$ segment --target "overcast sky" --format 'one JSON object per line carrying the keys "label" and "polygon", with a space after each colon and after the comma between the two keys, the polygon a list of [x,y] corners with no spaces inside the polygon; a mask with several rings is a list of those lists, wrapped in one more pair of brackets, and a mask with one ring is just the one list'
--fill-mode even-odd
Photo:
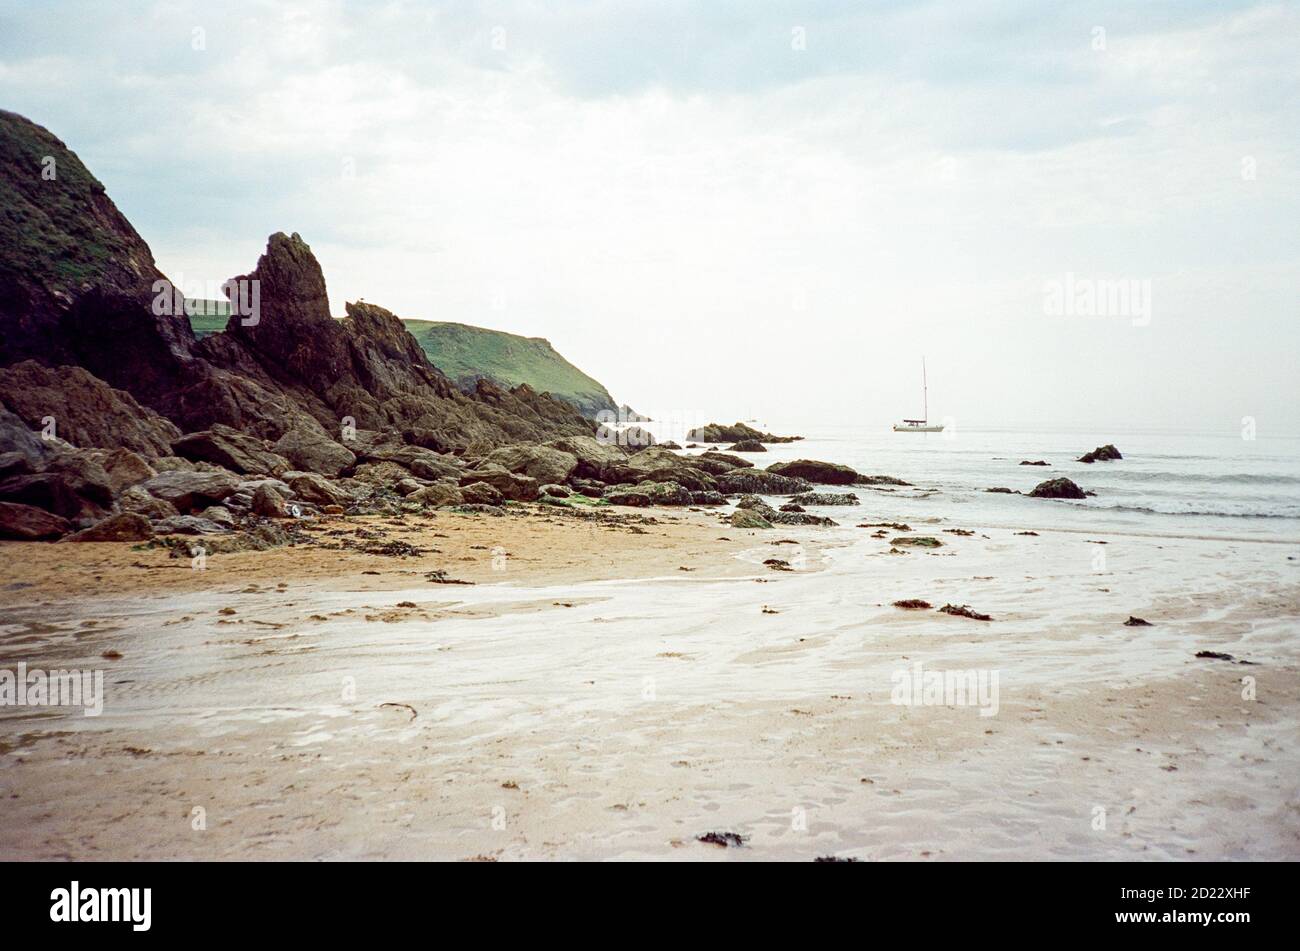
{"label": "overcast sky", "polygon": [[[176,281],[215,283],[251,268],[272,231],[300,231],[322,261],[335,313],[360,296],[405,316],[461,321],[544,338],[637,409],[879,426],[920,411],[919,362],[926,355],[931,379],[930,415],[964,425],[1138,425],[1233,432],[1254,415],[1261,435],[1300,428],[1300,3],[820,2],[374,3],[0,2],[0,103],[48,127],[83,158]],[[1087,294],[1101,281],[1134,281],[1124,314],[1087,317]],[[1054,288],[1079,306],[1054,307]]]}

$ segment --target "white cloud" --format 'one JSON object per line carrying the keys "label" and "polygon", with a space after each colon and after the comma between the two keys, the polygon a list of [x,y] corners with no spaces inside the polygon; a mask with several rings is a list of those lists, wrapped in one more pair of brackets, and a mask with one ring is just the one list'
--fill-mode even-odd
{"label": "white cloud", "polygon": [[[468,321],[545,338],[632,404],[690,408],[718,417],[765,405],[767,414],[895,417],[924,351],[950,404],[984,422],[1130,417],[1136,378],[1187,396],[1167,403],[1157,424],[1207,425],[1240,416],[1236,403],[1271,400],[1297,363],[1297,138],[1293,8],[1272,5],[1145,26],[1117,7],[1104,54],[1089,49],[1091,19],[1024,20],[1032,36],[1015,35],[1013,22],[949,28],[934,10],[808,19],[810,47],[792,62],[784,19],[746,28],[685,6],[660,19],[652,7],[629,6],[547,20],[530,5],[469,4],[436,10],[394,3],[359,11],[336,3],[222,6],[217,14],[180,2],[155,8],[146,35],[152,56],[132,56],[136,32],[110,19],[0,55],[0,93],[77,147],[152,245],[164,269],[219,278],[249,269],[270,230],[299,230],[322,258],[335,309],[360,296],[410,316]],[[1152,279],[1157,303],[1151,327],[1051,322],[1042,315],[1042,281],[1067,273]],[[1188,374],[1188,352],[1226,353],[1217,382]],[[206,19],[207,50],[189,49],[195,20]],[[1226,330],[1220,310],[1232,299],[1249,303]],[[881,45],[879,56],[855,56],[852,35]],[[1258,178],[1243,180],[1242,157],[1256,158]],[[491,48],[495,25],[506,26],[506,50]]]}

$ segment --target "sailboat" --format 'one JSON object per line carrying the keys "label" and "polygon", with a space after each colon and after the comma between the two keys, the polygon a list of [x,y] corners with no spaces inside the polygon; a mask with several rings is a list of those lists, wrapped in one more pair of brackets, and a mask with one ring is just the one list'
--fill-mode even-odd
{"label": "sailboat", "polygon": [[928,424],[928,389],[926,375],[924,356],[922,361],[923,377],[923,401],[924,411],[922,419],[904,419],[901,424],[896,424],[892,427],[894,432],[941,432],[944,428],[943,424]]}

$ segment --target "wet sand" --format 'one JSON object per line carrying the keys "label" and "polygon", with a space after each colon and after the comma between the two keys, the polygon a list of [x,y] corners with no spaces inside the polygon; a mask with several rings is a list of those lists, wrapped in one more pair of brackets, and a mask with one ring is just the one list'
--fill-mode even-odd
{"label": "wet sand", "polygon": [[[105,669],[106,707],[99,718],[62,708],[0,708],[0,858],[329,859],[337,858],[806,860],[822,855],[875,859],[1079,858],[1224,859],[1300,858],[1300,644],[1300,580],[1285,544],[1047,531],[1024,537],[1005,527],[913,525],[945,544],[898,555],[869,528],[731,530],[713,514],[656,510],[653,523],[603,524],[546,514],[503,518],[442,515],[389,537],[440,551],[406,558],[313,548],[209,556],[202,573],[164,551],[121,545],[1,545],[7,587],[0,664]],[[971,705],[906,706],[890,702],[896,676],[919,662],[928,670],[996,670],[1000,686],[996,716]],[[964,604],[993,615],[989,622],[891,607],[895,599]],[[696,841],[710,830],[745,835],[743,848],[722,848]],[[1196,650],[1226,651],[1254,665],[1195,658]],[[430,583],[433,569],[474,585]],[[326,530],[378,531],[353,519]],[[774,556],[790,563],[786,572],[762,564]],[[1130,613],[1154,626],[1124,627]]]}

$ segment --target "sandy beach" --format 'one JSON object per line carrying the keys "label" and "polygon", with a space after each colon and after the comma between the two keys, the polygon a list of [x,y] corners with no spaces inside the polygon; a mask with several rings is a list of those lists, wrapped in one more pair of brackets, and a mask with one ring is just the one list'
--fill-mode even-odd
{"label": "sandy beach", "polygon": [[[0,666],[105,670],[103,715],[57,707],[0,708],[0,859],[593,859],[806,860],[830,855],[863,859],[1300,859],[1300,653],[1294,640],[1300,597],[1292,545],[1253,540],[1051,530],[1041,525],[980,525],[937,519],[904,532],[854,527],[877,519],[857,512],[838,527],[739,531],[707,511],[643,510],[598,520],[524,505],[507,517],[455,515],[324,520],[311,528],[312,543],[265,552],[208,555],[202,571],[166,549],[117,544],[0,544],[6,589]],[[924,670],[997,672],[997,705],[892,703],[895,685],[919,664]],[[972,606],[991,621],[893,607],[905,598]],[[942,540],[937,549],[893,545],[893,538],[926,535]],[[740,848],[697,841],[710,831],[743,836]],[[419,554],[366,554],[361,548],[404,542]],[[1197,650],[1227,653],[1235,660],[1196,658]],[[1124,626],[1136,614],[1152,626]]]}

